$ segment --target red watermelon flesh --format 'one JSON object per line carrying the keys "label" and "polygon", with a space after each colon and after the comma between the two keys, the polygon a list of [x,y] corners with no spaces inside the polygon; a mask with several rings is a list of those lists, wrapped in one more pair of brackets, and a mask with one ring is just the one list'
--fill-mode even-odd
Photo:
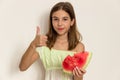
{"label": "red watermelon flesh", "polygon": [[64,60],[62,64],[63,68],[63,71],[67,73],[71,74],[74,68],[76,67],[85,69],[87,66],[91,58],[92,54],[93,53],[85,52],[79,52],[81,53],[77,53],[72,56],[68,55]]}

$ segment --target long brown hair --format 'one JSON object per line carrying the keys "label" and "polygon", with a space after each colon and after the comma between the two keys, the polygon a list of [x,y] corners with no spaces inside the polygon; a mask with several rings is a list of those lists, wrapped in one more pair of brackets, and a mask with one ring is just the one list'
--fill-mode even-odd
{"label": "long brown hair", "polygon": [[71,50],[75,48],[78,43],[79,43],[82,38],[80,34],[77,29],[76,24],[76,19],[73,7],[71,4],[72,3],[66,2],[60,2],[58,3],[54,6],[53,7],[51,10],[49,18],[49,30],[47,34],[46,34],[48,38],[47,46],[51,49],[54,45],[58,34],[57,33],[53,28],[52,21],[52,17],[53,13],[57,11],[62,9],[63,10],[68,13],[72,21],[74,18],[74,23],[70,28],[68,34],[68,41],[69,47],[68,45],[68,50]]}

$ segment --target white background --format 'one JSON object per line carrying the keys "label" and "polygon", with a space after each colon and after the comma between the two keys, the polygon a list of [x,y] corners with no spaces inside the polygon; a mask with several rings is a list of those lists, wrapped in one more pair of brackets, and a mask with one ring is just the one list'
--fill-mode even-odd
{"label": "white background", "polygon": [[[27,48],[30,42],[34,39],[35,35],[36,26],[39,25],[41,26],[41,32],[43,35],[46,31],[45,27],[46,28],[48,28],[48,20],[49,12],[52,6],[56,3],[60,1],[65,1],[65,0],[14,0],[0,0],[0,80],[42,80],[42,69],[41,64],[39,60],[34,63],[28,70],[24,72],[20,72],[18,66],[21,58],[23,54]],[[66,1],[70,1],[73,5],[75,10],[77,21],[77,23],[79,30],[83,36],[83,42],[85,45],[87,51],[91,51],[93,52],[93,56],[91,61],[87,69],[87,73],[84,75],[85,80],[120,80],[120,28],[120,0],[67,0]]]}

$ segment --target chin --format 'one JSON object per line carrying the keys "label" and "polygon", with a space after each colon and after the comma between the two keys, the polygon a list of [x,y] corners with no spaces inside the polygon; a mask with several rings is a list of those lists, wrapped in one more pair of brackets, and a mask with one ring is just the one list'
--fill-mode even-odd
{"label": "chin", "polygon": [[66,35],[66,33],[58,33],[59,37],[60,36]]}

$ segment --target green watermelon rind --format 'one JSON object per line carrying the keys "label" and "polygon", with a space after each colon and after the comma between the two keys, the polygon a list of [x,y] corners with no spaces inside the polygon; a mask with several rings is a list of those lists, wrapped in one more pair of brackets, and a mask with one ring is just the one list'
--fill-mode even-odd
{"label": "green watermelon rind", "polygon": [[[86,69],[91,60],[92,56],[92,53],[91,52],[87,52],[89,53],[86,63],[82,68],[82,69]],[[72,75],[72,71],[65,70],[63,67],[63,72],[68,74],[71,75]]]}
{"label": "green watermelon rind", "polygon": [[67,74],[72,75],[72,72],[70,71],[66,71],[68,70],[63,69],[63,72]]}
{"label": "green watermelon rind", "polygon": [[83,69],[86,69],[91,60],[92,57],[92,53],[90,51],[86,62],[86,63],[83,67]]}

